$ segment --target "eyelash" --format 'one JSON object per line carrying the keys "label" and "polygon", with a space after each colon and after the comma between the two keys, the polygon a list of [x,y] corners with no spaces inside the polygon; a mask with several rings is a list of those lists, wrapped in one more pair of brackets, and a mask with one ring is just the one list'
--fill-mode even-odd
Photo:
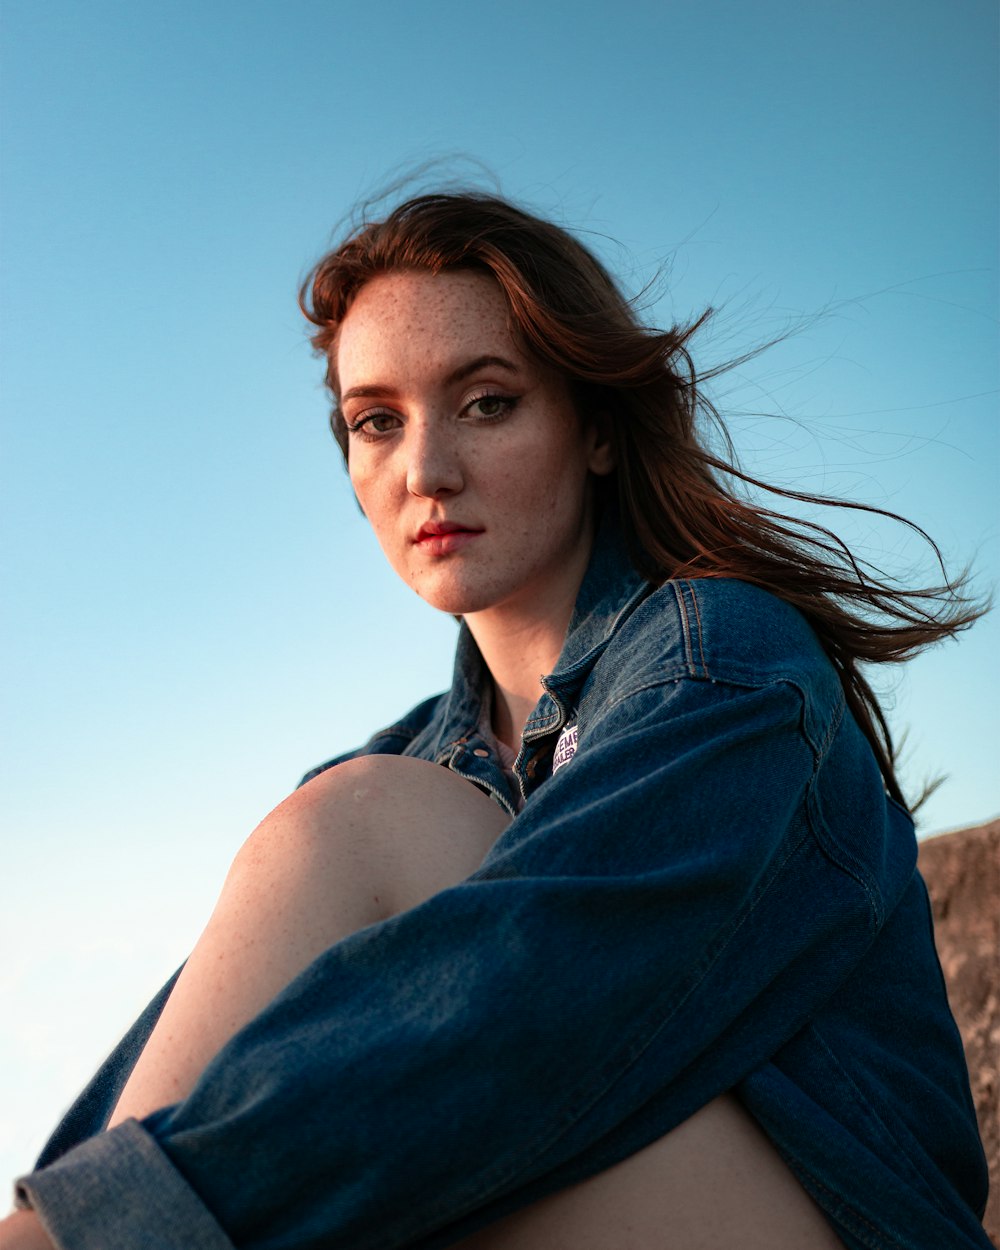
{"label": "eyelash", "polygon": [[379,410],[367,414],[352,423],[345,420],[345,424],[349,433],[369,442],[374,442],[386,437],[390,431],[380,432],[372,432],[367,428],[372,421],[382,417],[390,417],[396,414]]}
{"label": "eyelash", "polygon": [[508,395],[492,390],[486,390],[481,393],[470,397],[462,410],[463,414],[476,404],[491,400],[501,403],[501,412],[492,416],[482,415],[478,418],[480,423],[492,423],[501,420],[512,412],[518,403],[518,397]]}
{"label": "eyelash", "polygon": [[[468,399],[461,411],[463,415],[475,405],[490,400],[498,402],[502,405],[501,412],[491,415],[480,415],[477,420],[477,424],[491,424],[501,421],[513,411],[519,401],[519,397],[507,395],[491,390],[487,390]],[[373,431],[368,428],[371,422],[381,417],[394,417],[398,414],[388,410],[377,409],[364,414],[352,423],[345,420],[345,424],[349,433],[355,435],[368,442],[377,442],[388,436],[391,431]]]}

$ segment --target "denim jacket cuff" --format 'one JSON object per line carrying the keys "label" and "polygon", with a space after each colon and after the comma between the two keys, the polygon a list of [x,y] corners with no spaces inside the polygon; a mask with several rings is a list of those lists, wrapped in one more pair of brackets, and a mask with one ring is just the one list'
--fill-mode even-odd
{"label": "denim jacket cuff", "polygon": [[164,1250],[174,1250],[181,1244],[188,1250],[234,1250],[229,1238],[152,1137],[136,1120],[130,1120],[83,1142],[53,1164],[16,1180],[17,1206],[34,1208],[49,1236],[61,1250]]}

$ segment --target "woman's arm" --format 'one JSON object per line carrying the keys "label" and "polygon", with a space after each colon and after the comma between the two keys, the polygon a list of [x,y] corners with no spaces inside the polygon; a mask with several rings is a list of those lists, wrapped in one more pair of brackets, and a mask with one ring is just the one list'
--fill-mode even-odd
{"label": "woman's arm", "polygon": [[[800,849],[811,840],[805,800],[819,761],[803,734],[802,696],[784,681],[753,688],[702,680],[646,687],[611,706],[582,736],[576,758],[544,785],[471,878],[414,909],[353,935],[324,953],[222,1051],[185,1101],[84,1143],[21,1184],[55,1229],[68,1219],[75,1248],[148,1245],[166,1217],[178,1221],[190,1246],[259,1245],[279,1236],[332,1247],[403,1246],[535,1182],[534,1197],[598,1170],[638,1147],[623,1127],[668,1086],[673,1094],[657,1125],[641,1129],[657,1137],[771,1055],[838,986],[873,940],[872,899],[855,879]],[[85,1225],[101,1208],[127,1220],[119,1244]],[[84,1176],[92,1212],[86,1219],[65,1205]],[[809,924],[801,924],[802,898],[809,899]]]}

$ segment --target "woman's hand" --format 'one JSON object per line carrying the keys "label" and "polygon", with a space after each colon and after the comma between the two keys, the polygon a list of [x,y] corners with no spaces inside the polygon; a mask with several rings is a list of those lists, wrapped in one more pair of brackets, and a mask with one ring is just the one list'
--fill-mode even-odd
{"label": "woman's hand", "polygon": [[23,1210],[15,1212],[0,1222],[0,1250],[55,1250],[55,1246],[43,1228],[35,1212],[30,1210]]}

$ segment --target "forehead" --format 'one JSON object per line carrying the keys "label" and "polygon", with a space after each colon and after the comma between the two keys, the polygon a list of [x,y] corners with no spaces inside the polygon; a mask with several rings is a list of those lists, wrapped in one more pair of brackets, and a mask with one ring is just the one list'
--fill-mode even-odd
{"label": "forehead", "polygon": [[497,281],[489,274],[467,271],[436,273],[402,271],[376,277],[361,289],[343,320],[336,348],[337,373],[342,390],[362,382],[384,380],[373,375],[381,371],[412,373],[416,370],[448,369],[470,357],[482,354],[500,354],[524,360],[524,353],[518,349],[509,324],[507,301]]}

